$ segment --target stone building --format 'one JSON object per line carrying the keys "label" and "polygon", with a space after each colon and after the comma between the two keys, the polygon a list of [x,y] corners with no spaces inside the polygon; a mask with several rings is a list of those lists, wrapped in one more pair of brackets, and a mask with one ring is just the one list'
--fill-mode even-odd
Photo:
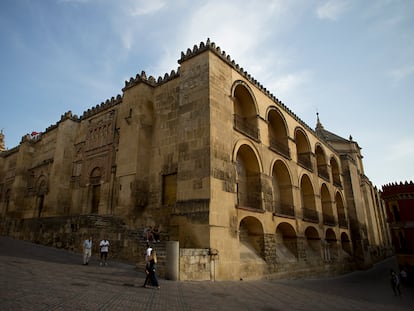
{"label": "stone building", "polygon": [[5,145],[4,139],[5,137],[4,138],[3,128],[0,132],[0,152],[1,152],[6,150]]}
{"label": "stone building", "polygon": [[211,41],[207,40],[181,54],[178,70],[157,79],[143,72],[125,83],[121,94],[87,111],[79,117],[67,111],[56,124],[36,136],[26,135],[18,146],[0,153],[0,195],[1,233],[18,238],[69,249],[79,250],[83,238],[92,233],[96,240],[105,234],[112,242],[112,256],[139,261],[143,257],[141,232],[145,226],[160,225],[162,241],[156,247],[161,251],[167,241],[179,241],[179,279],[226,280],[332,274],[368,267],[388,255],[391,244],[383,204],[376,189],[365,175],[359,145],[351,139],[344,139],[324,129],[318,118],[315,131],[311,128]]}
{"label": "stone building", "polygon": [[407,182],[403,183],[391,183],[383,186],[382,189],[381,196],[385,203],[388,220],[390,224],[392,243],[394,247],[397,260],[400,269],[403,269],[408,272],[412,282],[414,282],[414,185],[413,181]]}

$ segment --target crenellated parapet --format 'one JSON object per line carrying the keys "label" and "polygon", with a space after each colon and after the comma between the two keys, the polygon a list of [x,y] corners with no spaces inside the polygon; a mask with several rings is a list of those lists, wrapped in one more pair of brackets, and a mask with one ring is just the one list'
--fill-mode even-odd
{"label": "crenellated parapet", "polygon": [[57,128],[61,122],[63,122],[67,120],[71,120],[75,122],[80,122],[84,119],[92,116],[100,112],[117,105],[122,102],[122,96],[118,94],[117,96],[107,100],[96,106],[83,112],[82,116],[78,117],[76,114],[72,114],[72,112],[68,111],[61,115],[60,120],[46,128],[44,132],[32,132],[31,134],[27,134],[22,137],[20,144],[27,142],[34,143],[41,139],[43,135]]}
{"label": "crenellated parapet", "polygon": [[107,99],[106,101],[101,103],[100,105],[96,105],[96,106],[83,112],[82,117],[81,115],[80,119],[84,119],[92,116],[102,111],[112,107],[118,105],[122,102],[122,96],[118,94],[116,97],[111,97],[111,99]]}
{"label": "crenellated parapet", "polygon": [[177,71],[172,70],[170,73],[171,74],[165,73],[163,78],[161,76],[156,79],[152,76],[147,77],[145,71],[142,71],[141,74],[137,74],[135,78],[131,77],[129,81],[125,81],[125,87],[121,90],[124,91],[140,83],[143,83],[148,85],[152,87],[155,87],[163,84],[169,81],[178,77],[179,77],[180,73],[180,71],[178,67]]}
{"label": "crenellated parapet", "polygon": [[281,101],[275,96],[267,89],[255,79],[246,71],[241,67],[233,60],[232,60],[230,55],[229,55],[218,46],[208,38],[206,43],[202,42],[198,46],[194,45],[193,49],[187,49],[186,53],[181,52],[181,57],[178,61],[179,64],[207,50],[208,50],[214,53],[235,70],[239,73],[260,90],[268,97],[278,106],[283,110],[293,117],[299,123],[310,131],[310,132],[315,133],[313,129],[304,122],[292,111]]}
{"label": "crenellated parapet", "polygon": [[392,187],[397,187],[401,186],[414,185],[413,181],[408,181],[402,182],[401,180],[398,184],[398,182],[395,182],[389,183],[383,186],[383,188]]}
{"label": "crenellated parapet", "polygon": [[64,121],[67,120],[71,120],[76,122],[80,122],[80,118],[76,115],[72,115],[72,111],[68,111],[61,115],[61,116],[60,120],[46,128],[44,132],[32,132],[31,134],[27,134],[22,137],[21,142],[21,143],[28,142],[33,143],[39,141],[44,134],[58,128],[59,124]]}
{"label": "crenellated parapet", "polygon": [[412,181],[407,181],[403,182],[395,182],[387,184],[382,186],[382,195],[387,196],[402,193],[414,193],[414,182]]}
{"label": "crenellated parapet", "polygon": [[[202,42],[198,45],[194,45],[192,51],[189,47],[186,52],[187,53],[181,52],[181,57],[178,61],[179,65],[185,61],[208,50],[214,53],[235,70],[239,73],[260,90],[268,97],[279,107],[290,115],[304,127],[314,134],[314,130],[304,122],[280,100],[254,78],[238,64],[224,51],[208,38],[206,43]],[[125,87],[121,90],[124,91],[140,83],[144,83],[150,86],[155,87],[165,83],[180,76],[180,67],[178,67],[177,71],[172,70],[170,74],[166,73],[163,77],[159,77],[156,79],[152,76],[147,77],[146,72],[142,70],[141,74],[137,74],[135,78],[131,77],[129,81],[125,81]]]}

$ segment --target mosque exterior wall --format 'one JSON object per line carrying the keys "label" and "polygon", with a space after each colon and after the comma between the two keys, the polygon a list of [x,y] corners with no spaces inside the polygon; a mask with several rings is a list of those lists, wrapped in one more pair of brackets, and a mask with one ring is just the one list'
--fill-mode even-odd
{"label": "mosque exterior wall", "polygon": [[[97,240],[105,235],[113,242],[113,256],[139,262],[144,246],[141,235],[144,226],[160,226],[163,240],[179,241],[181,251],[180,280],[201,279],[230,280],[336,274],[367,267],[391,254],[389,232],[383,205],[377,190],[364,174],[360,149],[355,140],[342,138],[324,129],[318,118],[316,129],[312,129],[209,40],[181,55],[178,70],[157,79],[148,76],[143,72],[125,83],[122,94],[86,111],[79,117],[67,111],[56,124],[36,136],[26,135],[18,147],[0,152],[0,198],[1,234],[64,248],[80,250],[81,241],[91,233]],[[158,248],[162,254],[164,244],[160,243]]]}

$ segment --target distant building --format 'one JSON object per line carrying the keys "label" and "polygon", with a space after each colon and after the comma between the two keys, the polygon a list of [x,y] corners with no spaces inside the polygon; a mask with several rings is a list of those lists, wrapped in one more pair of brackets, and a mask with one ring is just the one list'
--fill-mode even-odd
{"label": "distant building", "polygon": [[414,185],[413,180],[409,182],[391,183],[383,186],[381,196],[385,203],[389,222],[391,230],[392,243],[394,247],[399,267],[406,270],[406,272],[410,272],[411,276],[414,277]]}
{"label": "distant building", "polygon": [[0,152],[4,151],[6,150],[5,145],[5,137],[3,132],[3,128],[0,132]]}
{"label": "distant building", "polygon": [[234,280],[255,278],[336,274],[367,267],[390,255],[391,244],[384,206],[377,190],[365,175],[360,148],[355,140],[342,138],[324,129],[318,117],[316,130],[312,129],[210,40],[180,55],[178,70],[157,79],[142,73],[126,82],[122,94],[86,111],[79,117],[67,111],[56,124],[36,136],[24,135],[19,146],[0,153],[0,192],[1,234],[63,248],[80,249],[82,239],[90,235],[110,238],[112,255],[126,259],[141,260],[144,246],[142,231],[147,226],[160,225],[161,241],[156,248],[162,252],[168,240],[179,245],[179,280]]}

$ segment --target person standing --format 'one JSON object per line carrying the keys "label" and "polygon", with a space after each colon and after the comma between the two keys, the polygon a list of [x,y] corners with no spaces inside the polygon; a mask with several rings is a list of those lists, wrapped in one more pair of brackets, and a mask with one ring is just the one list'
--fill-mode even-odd
{"label": "person standing", "polygon": [[159,226],[155,226],[152,231],[152,233],[154,244],[155,242],[159,243],[160,241],[160,237]]}
{"label": "person standing", "polygon": [[104,265],[107,266],[107,260],[109,249],[110,244],[108,240],[107,240],[105,236],[104,238],[100,243],[100,260],[101,258],[100,266]]}
{"label": "person standing", "polygon": [[91,257],[92,247],[92,236],[90,236],[89,239],[86,239],[83,244],[83,265],[88,265],[89,261]]}
{"label": "person standing", "polygon": [[392,269],[390,269],[390,280],[393,291],[395,296],[397,296],[397,292],[400,297],[401,295],[400,285],[400,281],[399,277],[396,272]]}
{"label": "person standing", "polygon": [[143,234],[144,238],[148,244],[149,243],[151,239],[152,242],[154,242],[154,238],[152,232],[152,226],[150,226],[145,228]]}

